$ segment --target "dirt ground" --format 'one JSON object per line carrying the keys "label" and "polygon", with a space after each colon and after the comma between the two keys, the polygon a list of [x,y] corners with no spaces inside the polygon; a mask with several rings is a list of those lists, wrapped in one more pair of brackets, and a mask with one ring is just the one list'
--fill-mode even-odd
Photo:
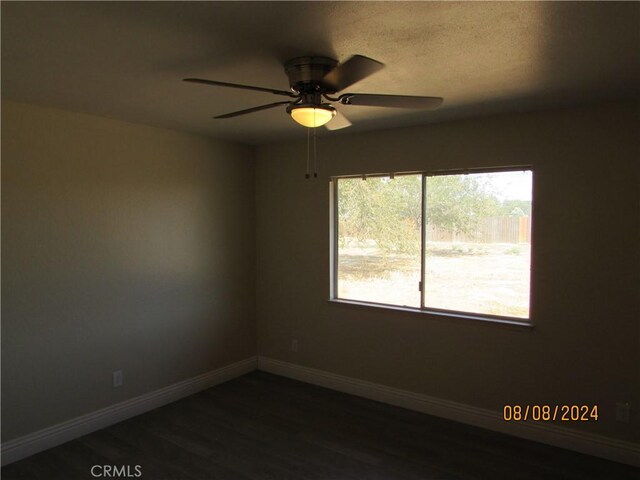
{"label": "dirt ground", "polygon": [[[530,244],[489,244],[428,242],[426,254],[425,285],[425,307],[526,318],[529,308]],[[420,256],[386,254],[369,245],[364,248],[339,248],[338,293],[339,298],[415,307],[420,307],[420,293],[418,289],[420,278]]]}

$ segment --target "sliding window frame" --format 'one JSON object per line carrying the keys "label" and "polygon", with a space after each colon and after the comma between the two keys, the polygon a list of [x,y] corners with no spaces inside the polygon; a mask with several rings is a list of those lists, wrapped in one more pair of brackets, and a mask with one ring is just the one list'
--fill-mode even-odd
{"label": "sliding window frame", "polygon": [[[525,319],[514,317],[434,308],[425,306],[426,292],[426,185],[427,177],[440,176],[506,172],[531,171],[532,176],[532,190],[535,185],[535,173],[532,165],[513,165],[509,166],[481,168],[453,169],[426,171],[412,171],[385,173],[342,175],[330,177],[330,296],[329,301],[333,303],[345,304],[367,308],[378,308],[462,319],[475,320],[516,326],[533,327],[533,322],[531,313],[532,275],[530,270],[529,283],[529,317]],[[422,179],[421,192],[421,258],[419,287],[420,291],[420,307],[410,307],[356,300],[338,298],[338,236],[339,214],[338,209],[339,179],[388,177],[393,178],[400,175],[421,175]],[[534,208],[534,196],[532,191],[532,219]],[[535,236],[532,229],[531,238]],[[530,259],[530,268],[533,265]]]}

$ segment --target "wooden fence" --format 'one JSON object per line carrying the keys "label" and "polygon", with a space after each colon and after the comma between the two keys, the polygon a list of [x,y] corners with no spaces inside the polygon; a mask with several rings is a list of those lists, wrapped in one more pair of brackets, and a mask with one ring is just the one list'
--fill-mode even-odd
{"label": "wooden fence", "polygon": [[531,224],[530,217],[526,216],[501,216],[497,217],[486,217],[481,219],[475,231],[468,233],[453,232],[431,225],[427,225],[427,241],[448,242],[489,243],[530,243],[531,239]]}

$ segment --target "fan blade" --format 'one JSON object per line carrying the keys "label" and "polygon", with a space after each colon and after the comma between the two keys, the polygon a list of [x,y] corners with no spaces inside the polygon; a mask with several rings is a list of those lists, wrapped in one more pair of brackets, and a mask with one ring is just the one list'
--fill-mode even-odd
{"label": "fan blade", "polygon": [[186,78],[182,80],[186,82],[199,83],[209,85],[226,87],[235,88],[258,91],[293,97],[295,98],[297,95],[291,92],[267,88],[261,87],[244,85],[224,82],[203,79],[195,78]]}
{"label": "fan blade", "polygon": [[355,55],[326,74],[323,80],[324,83],[332,88],[337,92],[371,75],[384,68],[384,64],[370,58],[359,55]]}
{"label": "fan blade", "polygon": [[348,127],[350,127],[352,124],[340,111],[336,110],[336,115],[324,126],[328,130],[336,130]]}
{"label": "fan blade", "polygon": [[366,94],[344,94],[339,97],[340,103],[347,105],[402,108],[419,109],[430,110],[438,108],[443,102],[443,98],[439,97],[410,96],[398,95]]}
{"label": "fan blade", "polygon": [[280,105],[290,104],[292,102],[284,101],[282,102],[278,102],[264,105],[243,110],[220,115],[213,117],[215,119],[221,119],[230,118],[250,113],[268,109],[273,108]]}

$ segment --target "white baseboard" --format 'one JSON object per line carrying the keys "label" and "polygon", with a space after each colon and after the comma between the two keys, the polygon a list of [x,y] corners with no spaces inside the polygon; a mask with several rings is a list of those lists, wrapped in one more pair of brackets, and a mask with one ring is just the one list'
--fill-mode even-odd
{"label": "white baseboard", "polygon": [[5,465],[66,442],[151,410],[253,371],[257,368],[257,356],[246,359],[186,380],[168,386],[160,389],[119,403],[102,409],[3,443],[1,447],[1,464]]}
{"label": "white baseboard", "polygon": [[589,433],[547,424],[503,422],[501,413],[395,388],[264,357],[251,357],[241,361],[79,417],[4,443],[1,447],[1,464],[5,465],[156,408],[258,369],[286,377],[420,412],[583,453],[640,467],[640,445]]}
{"label": "white baseboard", "polygon": [[416,411],[499,432],[627,464],[640,467],[640,444],[628,442],[566,428],[551,424],[524,422],[513,423],[503,421],[501,414],[497,412],[394,388],[370,382],[265,357],[258,357],[258,369],[264,371],[301,381]]}

